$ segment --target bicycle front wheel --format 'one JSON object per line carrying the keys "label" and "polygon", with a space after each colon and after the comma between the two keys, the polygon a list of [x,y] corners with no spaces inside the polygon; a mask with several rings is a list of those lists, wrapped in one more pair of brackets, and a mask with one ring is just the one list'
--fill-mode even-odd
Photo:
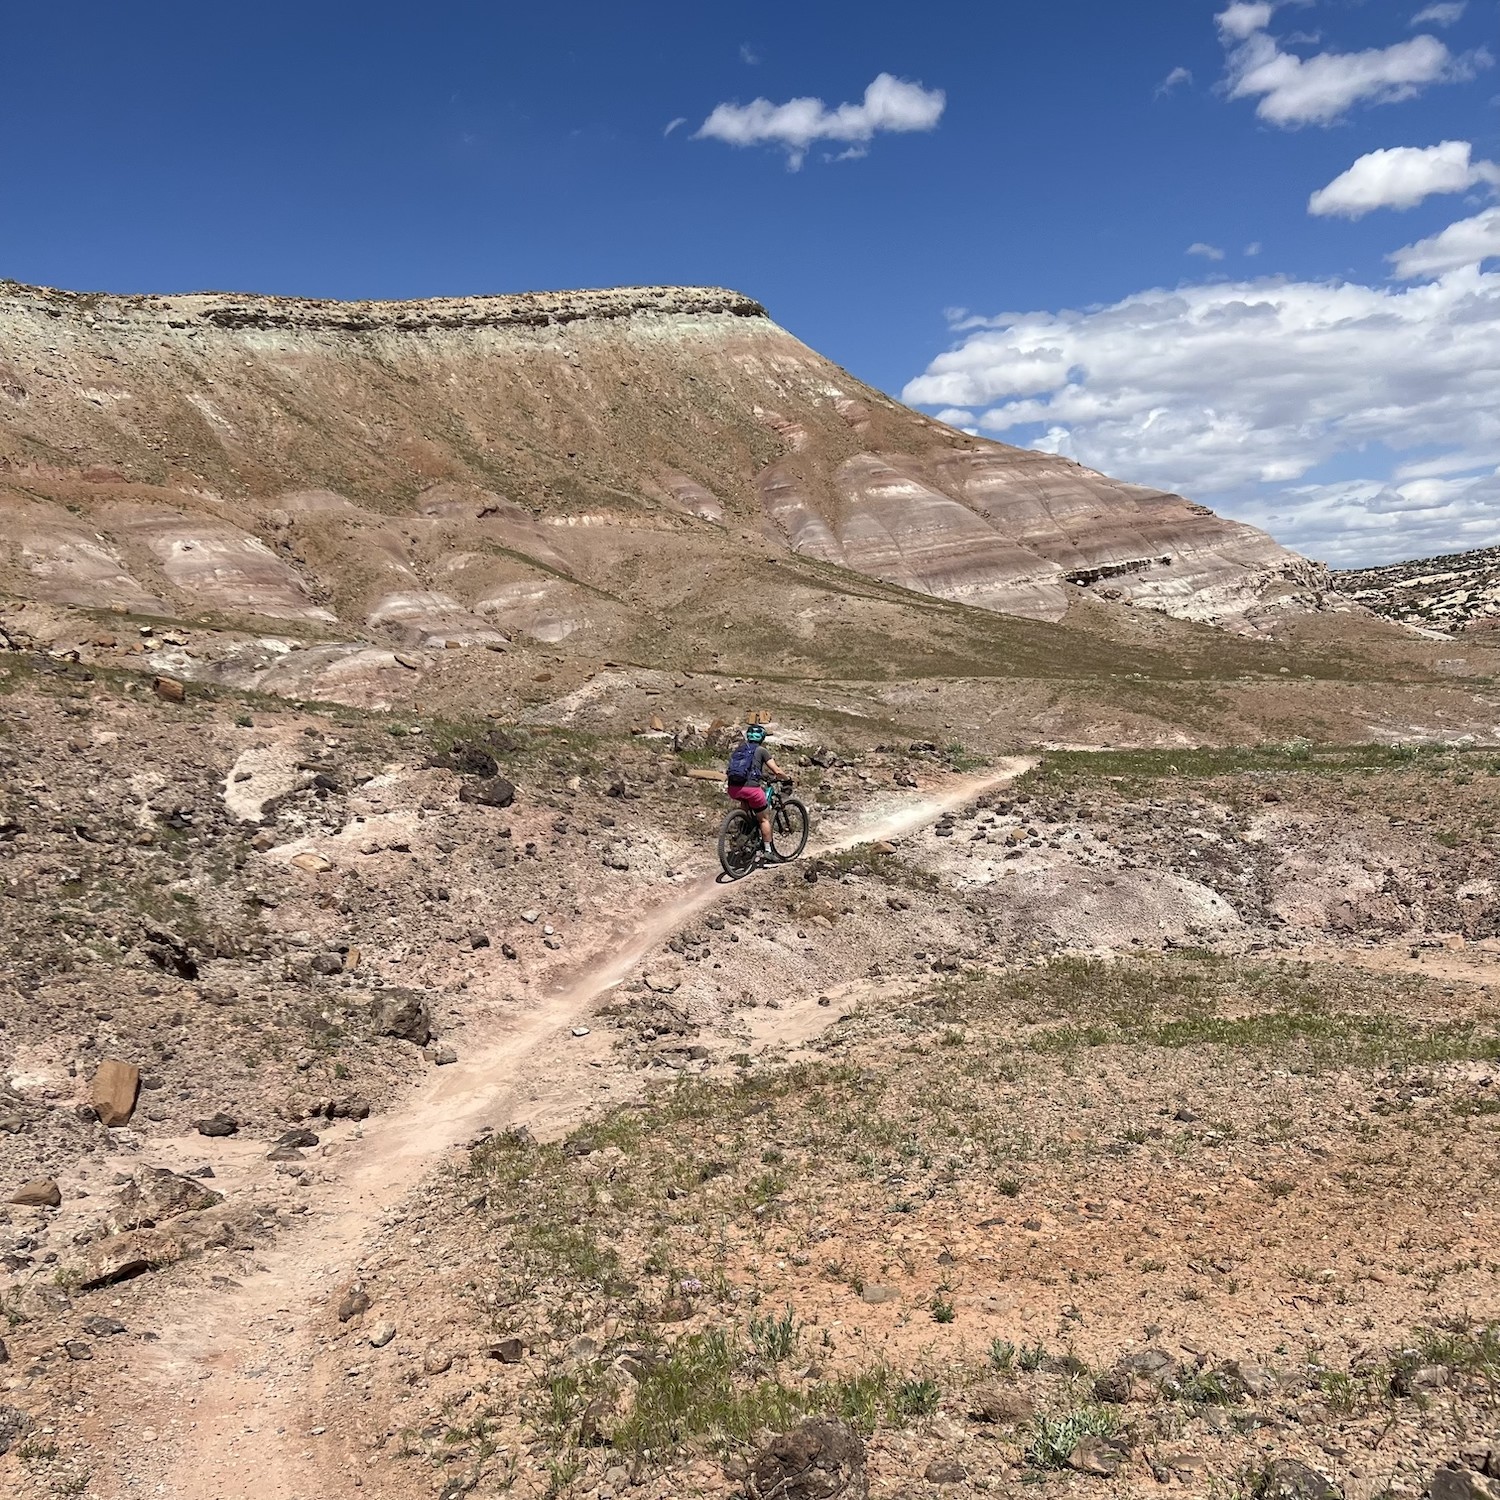
{"label": "bicycle front wheel", "polygon": [[809,835],[810,823],[807,807],[798,799],[791,798],[776,804],[772,821],[772,845],[779,859],[783,861],[794,860],[803,852]]}
{"label": "bicycle front wheel", "polygon": [[718,855],[723,872],[732,879],[740,879],[754,868],[759,848],[759,832],[757,820],[743,808],[734,808],[724,817],[718,840]]}

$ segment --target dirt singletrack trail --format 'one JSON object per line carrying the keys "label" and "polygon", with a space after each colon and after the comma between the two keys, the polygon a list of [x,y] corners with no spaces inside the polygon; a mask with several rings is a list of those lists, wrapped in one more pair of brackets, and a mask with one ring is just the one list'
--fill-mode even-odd
{"label": "dirt singletrack trail", "polygon": [[[625,913],[595,929],[581,963],[502,1031],[478,1041],[458,1064],[429,1071],[400,1107],[366,1122],[362,1137],[329,1160],[333,1179],[315,1189],[303,1220],[258,1259],[256,1272],[237,1285],[209,1286],[207,1273],[165,1294],[155,1342],[140,1347],[129,1365],[107,1372],[95,1363],[97,1410],[90,1421],[100,1453],[94,1492],[112,1497],[160,1496],[173,1500],[308,1500],[360,1493],[361,1475],[318,1441],[319,1411],[338,1394],[316,1390],[317,1329],[334,1291],[357,1277],[362,1253],[431,1171],[483,1126],[527,1125],[540,1135],[559,1133],[599,1099],[602,1051],[578,1045],[570,1030],[669,937],[739,886],[711,870],[652,909]],[[885,804],[863,818],[832,823],[814,833],[812,854],[900,837],[1019,777],[1036,761],[1013,756],[984,773],[954,779],[928,795]]]}

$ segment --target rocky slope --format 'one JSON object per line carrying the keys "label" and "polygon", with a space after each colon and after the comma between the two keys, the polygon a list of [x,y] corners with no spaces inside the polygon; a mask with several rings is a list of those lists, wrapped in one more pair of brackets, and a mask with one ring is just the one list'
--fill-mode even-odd
{"label": "rocky slope", "polygon": [[323,1496],[742,1497],[766,1435],[811,1415],[847,1421],[869,1473],[846,1493],[880,1500],[1015,1488],[1061,1497],[1226,1492],[1252,1467],[1307,1465],[1356,1500],[1487,1478],[1500,1367],[1493,1251],[1500,898],[1494,878],[1500,757],[1483,749],[1313,748],[1046,754],[976,768],[962,746],[899,738],[872,700],[837,726],[789,710],[777,738],[818,818],[807,856],[734,885],[714,883],[710,837],[723,806],[696,684],[639,674],[670,734],[597,733],[309,708],[192,685],[180,699],[139,675],[12,649],[0,669],[0,1494],[231,1500]]}
{"label": "rocky slope", "polygon": [[0,284],[0,587],[22,598],[185,621],[232,622],[323,646],[486,645],[520,633],[552,643],[584,630],[599,644],[640,636],[643,611],[676,605],[695,587],[738,597],[749,566],[795,555],[938,598],[1045,621],[1059,621],[1082,592],[1244,630],[1323,601],[1322,571],[1256,531],[1175,496],[1120,484],[1062,459],[965,437],[863,386],[781,330],[750,299],[719,289],[651,288],[393,303],[342,303],[247,296],[104,296]]}
{"label": "rocky slope", "polygon": [[1366,569],[1345,571],[1333,575],[1338,589],[1377,613],[1406,624],[1448,632],[1493,629],[1500,625],[1500,546]]}

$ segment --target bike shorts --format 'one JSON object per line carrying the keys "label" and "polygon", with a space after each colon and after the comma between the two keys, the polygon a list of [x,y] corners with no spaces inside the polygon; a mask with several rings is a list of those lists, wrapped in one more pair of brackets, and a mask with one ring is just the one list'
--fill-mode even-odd
{"label": "bike shorts", "polygon": [[728,788],[728,797],[742,803],[757,813],[767,807],[768,801],[764,787],[747,785]]}

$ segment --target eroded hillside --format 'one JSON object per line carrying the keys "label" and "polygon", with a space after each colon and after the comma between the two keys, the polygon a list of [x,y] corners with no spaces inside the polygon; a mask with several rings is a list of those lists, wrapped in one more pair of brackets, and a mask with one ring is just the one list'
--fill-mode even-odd
{"label": "eroded hillside", "polygon": [[[585,630],[598,654],[628,642],[648,660],[641,624],[715,596],[736,599],[768,556],[828,564],[924,595],[1053,622],[1084,592],[1246,630],[1323,601],[1323,573],[1258,532],[1175,496],[1117,483],[1061,458],[967,438],[868,389],[781,330],[749,298],[713,289],[657,288],[399,303],[337,303],[236,296],[124,297],[70,294],[8,284],[0,293],[0,569],[11,592],[59,604],[271,628],[300,644],[479,645],[518,633],[553,642]],[[795,618],[811,606],[773,583],[774,603]]]}

